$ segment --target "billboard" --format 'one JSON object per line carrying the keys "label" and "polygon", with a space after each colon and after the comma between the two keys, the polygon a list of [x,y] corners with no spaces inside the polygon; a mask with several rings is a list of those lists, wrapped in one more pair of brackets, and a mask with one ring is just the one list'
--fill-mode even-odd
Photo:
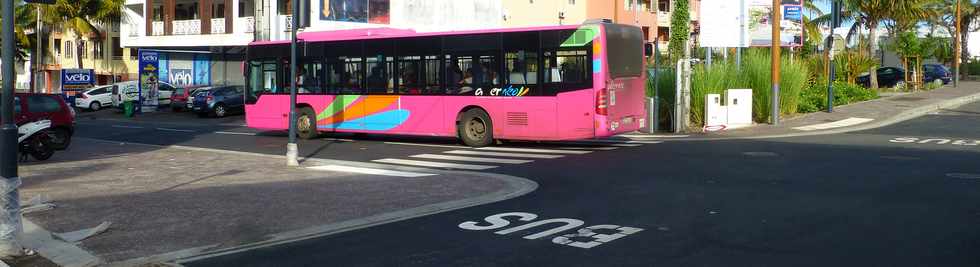
{"label": "billboard", "polygon": [[142,106],[154,107],[150,110],[154,110],[158,105],[158,95],[159,67],[159,53],[154,51],[149,51],[139,50],[139,60],[138,64],[139,68],[139,91],[138,95],[140,99],[139,104],[137,106],[139,111],[143,111]]}
{"label": "billboard", "polygon": [[82,91],[92,87],[95,82],[95,75],[93,69],[62,69],[61,78],[62,93],[66,100],[70,105],[74,105],[75,96]]}
{"label": "billboard", "polygon": [[347,22],[370,23],[375,24],[390,24],[390,0],[320,0],[321,5],[320,20]]}
{"label": "billboard", "polygon": [[[772,1],[768,0],[741,0],[744,1],[751,1],[748,7],[748,29],[751,39],[751,46],[772,46],[772,24],[771,17],[773,9]],[[783,15],[780,24],[781,28],[780,37],[780,45],[793,47],[802,46],[803,38],[803,25],[802,6],[800,0],[782,0],[780,7],[779,7]]]}
{"label": "billboard", "polygon": [[744,1],[734,0],[702,0],[700,11],[700,38],[699,43],[701,47],[748,47],[750,43],[748,27],[745,23],[746,14],[748,14],[748,6]]}

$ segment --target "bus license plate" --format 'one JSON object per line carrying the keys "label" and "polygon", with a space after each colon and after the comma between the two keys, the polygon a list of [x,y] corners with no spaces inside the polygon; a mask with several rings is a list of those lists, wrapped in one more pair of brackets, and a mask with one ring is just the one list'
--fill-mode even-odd
{"label": "bus license plate", "polygon": [[632,117],[626,117],[621,120],[623,124],[632,124],[634,120],[634,118]]}

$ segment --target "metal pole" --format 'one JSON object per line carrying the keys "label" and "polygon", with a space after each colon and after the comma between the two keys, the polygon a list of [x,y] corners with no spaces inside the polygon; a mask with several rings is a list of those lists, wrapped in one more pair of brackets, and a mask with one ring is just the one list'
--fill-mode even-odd
{"label": "metal pole", "polygon": [[958,0],[956,4],[956,19],[955,17],[956,24],[954,38],[955,45],[954,60],[954,72],[953,83],[954,87],[958,87],[960,76],[961,54],[961,36],[962,32],[961,25],[961,2],[962,1]]}
{"label": "metal pole", "polygon": [[[833,47],[834,39],[833,29],[828,37],[827,42],[827,55],[828,73],[827,112],[832,114],[834,107],[834,86],[833,84],[836,78],[836,68],[834,59],[831,52]],[[836,29],[841,24],[840,19],[840,11],[839,2],[835,0],[832,3],[832,28]]]}
{"label": "metal pole", "polygon": [[0,205],[2,209],[0,213],[0,257],[18,256],[22,254],[22,249],[17,242],[17,237],[21,231],[20,210],[18,190],[20,183],[17,170],[17,144],[17,127],[14,120],[14,110],[13,106],[14,100],[15,69],[14,58],[14,22],[13,18],[14,0],[2,0],[2,37],[2,79],[2,91],[0,99],[0,120],[2,124],[0,128],[0,175],[3,181],[0,185],[0,190],[3,195],[0,199]]}
{"label": "metal pole", "polygon": [[712,66],[713,56],[713,48],[709,47],[707,48],[706,49],[706,67],[709,68]]}
{"label": "metal pole", "polygon": [[41,73],[41,68],[43,59],[41,45],[42,45],[41,36],[41,13],[40,4],[36,4],[36,28],[35,32],[37,41],[36,44],[36,52],[35,57],[36,61],[35,63],[36,67],[33,80],[32,81],[31,92],[34,93],[40,91],[40,84],[39,79],[44,76]]}
{"label": "metal pole", "polygon": [[298,148],[296,142],[296,120],[297,116],[296,111],[297,79],[297,31],[299,19],[299,0],[292,0],[292,11],[291,29],[290,72],[291,83],[290,88],[289,126],[287,150],[287,166],[298,166]]}
{"label": "metal pole", "polygon": [[655,38],[654,49],[655,51],[654,56],[655,62],[654,66],[656,75],[654,77],[654,84],[653,119],[651,122],[652,128],[651,133],[657,132],[659,127],[659,91],[660,69],[660,60],[659,40],[659,36]]}
{"label": "metal pole", "polygon": [[779,110],[780,64],[781,43],[780,32],[781,9],[780,0],[773,0],[773,5],[771,18],[772,28],[771,65],[772,73],[771,112],[771,122],[774,126],[779,124]]}

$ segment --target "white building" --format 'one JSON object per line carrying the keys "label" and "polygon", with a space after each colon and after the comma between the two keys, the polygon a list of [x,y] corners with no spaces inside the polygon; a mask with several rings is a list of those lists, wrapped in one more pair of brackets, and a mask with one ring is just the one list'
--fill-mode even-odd
{"label": "white building", "polygon": [[[291,0],[126,0],[121,30],[121,43],[123,47],[160,50],[162,55],[160,64],[161,80],[179,84],[240,84],[245,80],[241,72],[241,63],[247,43],[258,40],[288,40],[292,13]],[[445,31],[500,27],[503,19],[501,1],[485,0],[308,0],[311,27],[300,30],[307,31],[386,27],[412,29],[419,31]]]}

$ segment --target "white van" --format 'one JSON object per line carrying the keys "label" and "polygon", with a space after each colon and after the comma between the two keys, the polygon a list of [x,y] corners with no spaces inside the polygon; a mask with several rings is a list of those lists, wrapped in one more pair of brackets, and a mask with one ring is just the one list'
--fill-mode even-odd
{"label": "white van", "polygon": [[[127,101],[137,101],[136,97],[139,92],[138,81],[126,81],[113,84],[112,99],[112,104],[114,107],[121,108],[123,103]],[[173,85],[163,82],[159,82],[158,88],[159,92],[158,101],[159,99],[159,106],[170,105],[170,99],[175,89]],[[148,95],[149,91],[143,91],[142,93],[145,98]]]}

